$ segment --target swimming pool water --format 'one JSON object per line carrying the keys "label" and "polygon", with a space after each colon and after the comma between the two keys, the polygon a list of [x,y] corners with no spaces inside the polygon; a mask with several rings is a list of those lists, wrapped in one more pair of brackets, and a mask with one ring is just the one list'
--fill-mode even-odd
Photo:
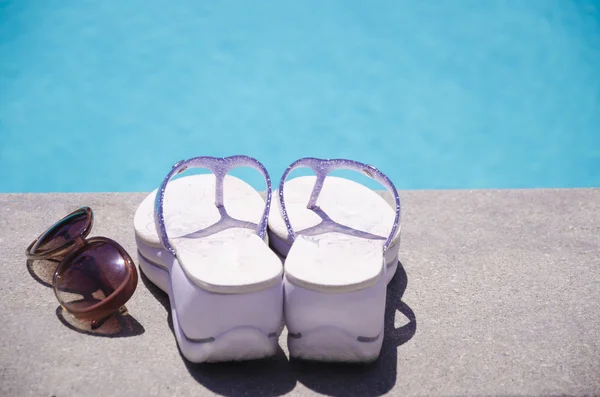
{"label": "swimming pool water", "polygon": [[496,1],[458,0],[441,2],[405,1],[218,1],[56,1],[0,0],[0,192],[93,191],[149,191],[156,187],[175,161],[193,156],[247,154],[262,160],[276,182],[288,163],[305,156],[352,158],[372,164],[386,172],[400,189],[465,188],[578,187],[600,186],[600,1]]}

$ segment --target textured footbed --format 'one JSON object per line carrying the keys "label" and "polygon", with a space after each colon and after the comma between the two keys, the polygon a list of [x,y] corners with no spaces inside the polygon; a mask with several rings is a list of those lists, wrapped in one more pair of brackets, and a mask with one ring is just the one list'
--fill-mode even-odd
{"label": "textured footbed", "polygon": [[[323,219],[314,211],[306,207],[316,179],[315,175],[293,178],[285,183],[285,203],[289,218],[296,234],[296,240],[290,249],[285,262],[285,270],[290,281],[308,288],[327,291],[347,291],[364,288],[375,283],[385,270],[383,252],[383,245],[391,230],[395,214],[393,209],[382,197],[372,190],[356,182],[343,178],[327,176],[317,202],[320,209],[332,220],[346,227],[371,234],[369,238],[335,232],[328,232],[312,235],[304,235],[302,231],[318,225]],[[288,236],[285,224],[280,214],[280,205],[278,200],[273,200],[269,220],[270,234],[280,240],[286,240]],[[386,257],[396,258],[399,247],[400,226],[390,245]]]}
{"label": "textured footbed", "polygon": [[[219,230],[209,235],[202,235],[201,231],[218,222],[222,218],[215,204],[215,176],[211,174],[187,176],[172,180],[167,186],[164,202],[164,219],[169,240],[177,254],[177,258],[187,276],[199,287],[214,292],[229,293],[240,293],[267,288],[280,282],[283,270],[281,262],[268,246],[256,233],[256,226],[260,221],[265,204],[264,200],[254,188],[239,178],[227,175],[224,180],[224,207],[232,218],[247,222],[249,228],[238,227]],[[146,197],[137,209],[134,219],[134,226],[138,243],[154,248],[162,249],[154,221],[154,203],[157,189]]]}
{"label": "textured footbed", "polygon": [[363,288],[375,284],[384,270],[383,257],[383,241],[361,239],[337,233],[329,233],[319,236],[299,236],[292,246],[285,262],[286,273],[289,280],[306,288],[313,288],[343,292]]}

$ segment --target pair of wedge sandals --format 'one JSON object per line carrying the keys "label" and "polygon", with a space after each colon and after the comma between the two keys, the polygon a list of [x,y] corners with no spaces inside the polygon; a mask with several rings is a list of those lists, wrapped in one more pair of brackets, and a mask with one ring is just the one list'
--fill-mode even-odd
{"label": "pair of wedge sandals", "polygon": [[[387,284],[396,271],[400,241],[400,201],[393,183],[376,168],[352,160],[304,158],[292,163],[283,174],[272,208],[272,192],[269,174],[260,162],[248,156],[233,156],[228,158],[198,157],[176,163],[158,188],[147,196],[136,211],[134,222],[140,267],[149,280],[169,295],[174,332],[182,355],[191,362],[212,362],[257,359],[275,355],[284,325],[288,327],[288,348],[292,358],[324,361],[369,362],[377,359],[382,345]],[[387,188],[396,202],[393,207],[374,191],[356,182],[327,174],[340,167],[365,174]],[[252,167],[261,172],[266,181],[266,199],[248,183],[227,173],[235,167]],[[312,169],[316,175],[297,177],[286,182],[289,173],[300,166]],[[206,168],[213,173],[172,178],[189,168]],[[286,258],[284,264],[276,253]]]}

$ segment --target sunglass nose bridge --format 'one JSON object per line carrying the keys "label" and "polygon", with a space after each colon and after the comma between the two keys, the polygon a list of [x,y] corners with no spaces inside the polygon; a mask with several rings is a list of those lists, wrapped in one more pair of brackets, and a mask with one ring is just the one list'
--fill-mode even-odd
{"label": "sunglass nose bridge", "polygon": [[85,237],[81,235],[79,235],[75,237],[74,241],[75,245],[79,247],[85,244]]}

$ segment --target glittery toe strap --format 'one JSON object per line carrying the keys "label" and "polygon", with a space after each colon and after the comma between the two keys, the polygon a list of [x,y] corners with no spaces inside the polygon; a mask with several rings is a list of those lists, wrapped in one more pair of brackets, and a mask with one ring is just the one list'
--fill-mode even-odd
{"label": "glittery toe strap", "polygon": [[215,204],[218,207],[224,207],[223,196],[223,185],[226,174],[234,168],[243,167],[249,167],[258,170],[265,178],[267,191],[266,202],[262,217],[257,228],[257,233],[261,239],[265,240],[267,225],[267,219],[269,212],[271,201],[272,190],[270,177],[265,167],[257,160],[251,157],[239,155],[224,158],[208,157],[197,157],[187,160],[183,160],[175,164],[162,183],[157,193],[155,200],[154,219],[159,238],[161,245],[174,255],[176,255],[174,250],[169,241],[166,230],[164,219],[163,211],[165,190],[169,181],[176,175],[184,171],[188,168],[205,168],[211,171],[216,177]]}
{"label": "glittery toe strap", "polygon": [[394,185],[389,178],[375,167],[352,160],[340,159],[334,159],[302,158],[292,163],[285,171],[281,179],[279,187],[279,197],[281,213],[287,228],[289,238],[293,243],[295,235],[288,216],[284,200],[284,188],[287,177],[291,171],[297,168],[311,168],[315,173],[317,178],[307,206],[310,209],[316,207],[316,203],[323,186],[325,179],[330,172],[336,169],[346,169],[358,172],[364,174],[383,185],[392,195],[395,201],[395,217],[390,234],[384,245],[384,252],[386,251],[395,235],[398,226],[400,221],[400,199],[397,191]]}

